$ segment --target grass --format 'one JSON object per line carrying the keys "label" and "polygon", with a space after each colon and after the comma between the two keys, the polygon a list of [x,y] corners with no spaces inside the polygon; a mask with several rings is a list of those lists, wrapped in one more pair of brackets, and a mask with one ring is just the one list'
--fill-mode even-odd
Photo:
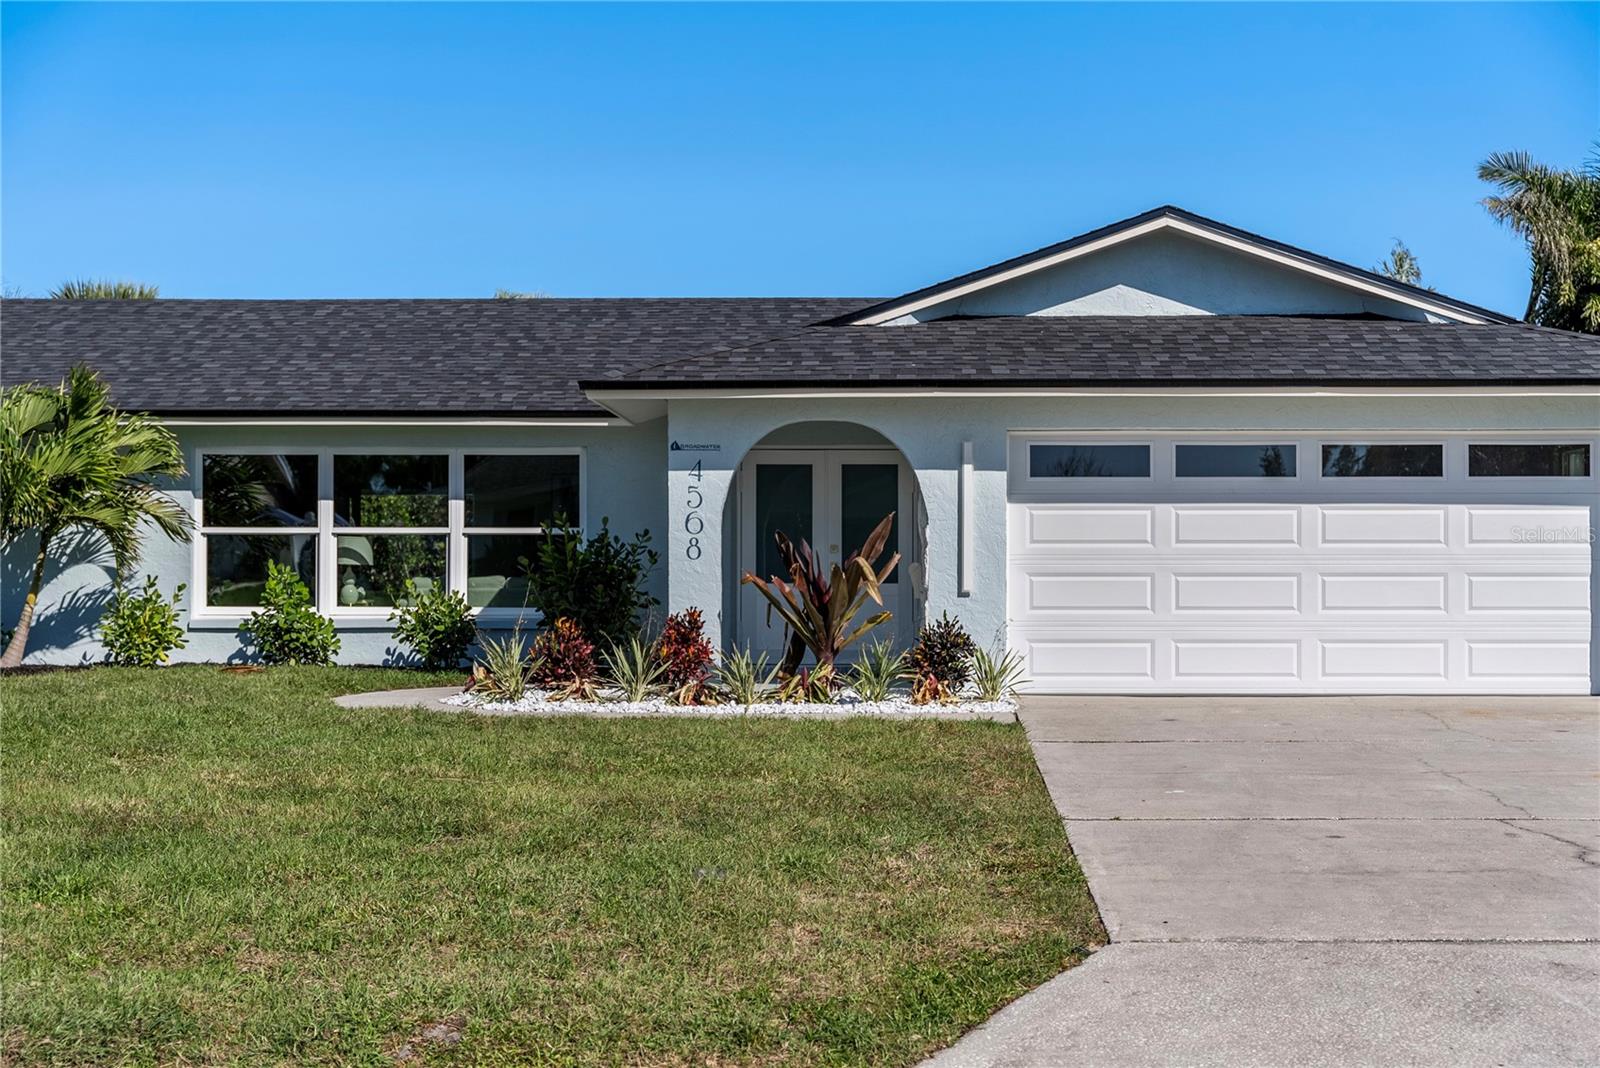
{"label": "grass", "polygon": [[81,1064],[262,1063],[387,1064],[406,1046],[426,1064],[911,1064],[1082,956],[1105,935],[1018,727],[986,723],[853,721],[492,719],[419,711],[341,710],[326,699],[335,693],[428,683],[415,672],[284,667],[253,675],[186,666],[162,670],[101,669],[0,678],[4,840],[1,864],[5,1062]]}

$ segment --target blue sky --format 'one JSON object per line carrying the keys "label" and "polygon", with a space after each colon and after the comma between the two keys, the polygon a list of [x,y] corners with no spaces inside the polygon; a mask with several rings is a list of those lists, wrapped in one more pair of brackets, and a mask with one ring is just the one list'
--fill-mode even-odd
{"label": "blue sky", "polygon": [[8,287],[39,296],[67,276],[123,277],[159,284],[166,297],[486,296],[500,286],[566,295],[891,295],[1167,202],[1364,266],[1380,260],[1398,235],[1419,255],[1426,281],[1452,296],[1520,314],[1526,297],[1526,261],[1519,244],[1484,215],[1474,165],[1488,151],[1521,147],[1553,163],[1577,165],[1600,130],[1600,5],[637,6],[473,5],[4,5],[0,11],[0,271]]}

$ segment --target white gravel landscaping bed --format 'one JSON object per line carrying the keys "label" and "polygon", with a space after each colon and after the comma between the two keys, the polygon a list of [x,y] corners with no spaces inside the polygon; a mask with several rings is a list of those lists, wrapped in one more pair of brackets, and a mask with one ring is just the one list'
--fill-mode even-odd
{"label": "white gravel landscaping bed", "polygon": [[643,702],[551,700],[546,692],[533,691],[516,702],[493,701],[467,691],[441,700],[443,704],[486,715],[577,716],[623,717],[632,716],[771,717],[836,719],[857,717],[900,718],[985,719],[1012,721],[1016,716],[1016,700],[982,701],[973,696],[952,704],[916,705],[904,694],[882,701],[865,701],[846,689],[833,704],[763,702],[751,705],[735,704],[692,706],[674,705],[661,696]]}

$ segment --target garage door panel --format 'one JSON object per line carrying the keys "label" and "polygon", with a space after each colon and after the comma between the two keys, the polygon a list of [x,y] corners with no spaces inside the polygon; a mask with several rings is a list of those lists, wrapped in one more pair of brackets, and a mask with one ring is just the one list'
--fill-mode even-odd
{"label": "garage door panel", "polygon": [[1443,507],[1319,506],[1320,544],[1324,546],[1376,548],[1407,547],[1442,547],[1448,543],[1448,511]]}
{"label": "garage door panel", "polygon": [[1264,545],[1298,547],[1300,543],[1300,508],[1296,506],[1265,508],[1246,506],[1178,506],[1168,506],[1172,520],[1172,541],[1175,548],[1199,546],[1214,550],[1222,546],[1255,551]]}
{"label": "garage door panel", "polygon": [[1554,546],[1576,546],[1586,550],[1589,544],[1589,524],[1588,509],[1579,508],[1508,507],[1502,506],[1467,506],[1467,542],[1474,546],[1516,546],[1524,550],[1539,550]]}
{"label": "garage door panel", "polygon": [[1300,679],[1301,671],[1301,643],[1296,641],[1257,639],[1178,639],[1172,642],[1172,677],[1175,681],[1233,679],[1284,682]]}
{"label": "garage door panel", "polygon": [[1032,612],[1050,614],[1068,614],[1089,612],[1150,613],[1155,610],[1154,596],[1156,576],[1152,573],[1110,574],[1078,573],[1051,574],[1028,571],[1024,573],[1027,609]]}
{"label": "garage door panel", "polygon": [[1069,685],[1089,685],[1114,683],[1137,688],[1155,682],[1155,642],[1148,639],[1111,640],[1085,638],[1081,639],[1044,639],[1028,642],[1025,656],[1031,680],[1050,680]]}
{"label": "garage door panel", "polygon": [[1319,640],[1321,675],[1324,680],[1390,680],[1394,679],[1447,681],[1449,676],[1449,641],[1389,639]]}
{"label": "garage door panel", "polygon": [[1365,613],[1386,615],[1398,612],[1442,614],[1448,610],[1449,574],[1445,573],[1418,574],[1413,572],[1385,573],[1357,572],[1324,574],[1318,575],[1321,594],[1320,608],[1323,613],[1349,617]]}
{"label": "garage door panel", "polygon": [[1467,674],[1470,679],[1488,681],[1507,679],[1524,680],[1581,680],[1587,683],[1589,668],[1589,645],[1585,641],[1533,640],[1500,641],[1492,640],[1468,640],[1467,645]]}
{"label": "garage door panel", "polygon": [[1467,611],[1478,613],[1490,612],[1585,613],[1589,611],[1590,579],[1588,574],[1555,574],[1535,572],[1511,572],[1494,574],[1468,574],[1467,579]]}
{"label": "garage door panel", "polygon": [[1205,574],[1180,572],[1172,575],[1172,609],[1174,613],[1211,612],[1267,614],[1298,613],[1300,609],[1300,573],[1256,574]]}
{"label": "garage door panel", "polygon": [[1067,546],[1079,549],[1099,546],[1121,548],[1154,547],[1154,507],[1115,507],[1034,505],[1023,507],[1023,522],[1013,525],[1020,535],[1020,543],[1012,546],[1013,552],[1051,551]]}

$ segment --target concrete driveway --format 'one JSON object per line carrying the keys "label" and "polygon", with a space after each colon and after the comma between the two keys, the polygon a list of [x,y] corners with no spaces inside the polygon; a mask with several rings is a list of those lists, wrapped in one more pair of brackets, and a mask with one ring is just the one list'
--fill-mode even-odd
{"label": "concrete driveway", "polygon": [[936,1065],[1591,1065],[1600,1064],[1600,698],[1032,698],[1022,712],[1044,778],[1101,909],[1112,943],[1088,961],[1019,1000],[931,1062]]}

